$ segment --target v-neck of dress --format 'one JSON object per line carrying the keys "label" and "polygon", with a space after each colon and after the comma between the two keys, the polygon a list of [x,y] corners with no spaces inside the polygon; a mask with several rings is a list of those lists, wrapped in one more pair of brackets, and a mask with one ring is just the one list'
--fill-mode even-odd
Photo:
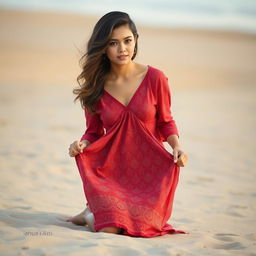
{"label": "v-neck of dress", "polygon": [[104,89],[103,89],[107,96],[108,95],[110,97],[123,107],[126,108],[128,108],[129,107],[131,103],[134,99],[140,89],[144,83],[149,73],[150,67],[150,65],[147,65],[148,68],[146,74],[145,73],[144,77],[139,85],[135,91],[128,104],[126,105],[125,105],[118,100],[108,92]]}

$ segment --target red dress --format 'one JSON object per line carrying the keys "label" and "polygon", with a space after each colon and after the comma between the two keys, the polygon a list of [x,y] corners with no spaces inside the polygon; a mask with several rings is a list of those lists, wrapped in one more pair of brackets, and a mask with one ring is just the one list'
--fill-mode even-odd
{"label": "red dress", "polygon": [[168,84],[168,79],[162,71],[148,65],[148,70],[143,80],[135,92],[128,105],[124,105],[104,90],[101,98],[95,105],[96,115],[89,114],[85,109],[86,124],[87,128],[81,140],[86,139],[92,143],[75,157],[76,162],[83,184],[85,196],[95,219],[95,231],[108,226],[116,226],[124,229],[124,234],[129,236],[150,237],[173,233],[187,233],[187,232],[175,229],[167,223],[171,215],[175,190],[178,182],[180,167],[173,160],[173,155],[166,150],[163,144],[169,135],[175,134],[179,136],[177,128],[170,111],[171,101],[171,96]]}

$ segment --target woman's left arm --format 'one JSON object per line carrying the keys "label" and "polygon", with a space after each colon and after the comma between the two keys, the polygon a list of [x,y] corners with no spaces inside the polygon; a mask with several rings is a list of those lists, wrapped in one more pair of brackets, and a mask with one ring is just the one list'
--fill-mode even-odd
{"label": "woman's left arm", "polygon": [[174,162],[178,165],[182,167],[186,166],[187,160],[187,155],[182,151],[181,146],[179,140],[179,134],[178,129],[174,120],[171,113],[171,94],[170,89],[168,83],[168,79],[163,72],[160,72],[159,77],[157,89],[158,89],[157,96],[158,94],[157,103],[157,125],[160,136],[162,141],[167,141],[170,146],[171,146],[173,150]]}

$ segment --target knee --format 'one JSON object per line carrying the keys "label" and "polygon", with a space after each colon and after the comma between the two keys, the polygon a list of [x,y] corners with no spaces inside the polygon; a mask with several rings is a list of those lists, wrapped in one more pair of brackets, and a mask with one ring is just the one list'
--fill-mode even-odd
{"label": "knee", "polygon": [[116,234],[120,234],[122,229],[117,227],[111,226],[107,227],[106,227],[99,230],[99,232],[111,233]]}

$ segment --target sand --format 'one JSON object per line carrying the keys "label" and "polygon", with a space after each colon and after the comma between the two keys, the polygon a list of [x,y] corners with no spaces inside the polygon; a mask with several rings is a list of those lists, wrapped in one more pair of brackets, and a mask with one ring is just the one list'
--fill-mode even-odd
{"label": "sand", "polygon": [[[178,229],[187,230],[189,234],[168,235],[152,238],[135,238],[111,234],[90,232],[88,228],[65,222],[65,218],[76,214],[84,209],[86,201],[84,195],[81,180],[73,158],[68,155],[69,144],[80,137],[86,129],[84,115],[79,103],[73,104],[72,90],[76,85],[76,77],[80,70],[78,63],[79,53],[85,45],[97,18],[81,15],[0,10],[0,121],[1,141],[0,154],[1,178],[0,205],[1,255],[117,255],[215,255],[256,255],[255,209],[256,201],[255,177],[256,169],[255,117],[256,97],[256,36],[247,34],[215,31],[138,27],[140,38],[138,62],[151,65],[163,70],[169,78],[172,95],[172,111],[180,132],[180,140],[184,151],[189,155],[189,164],[181,170],[180,181],[177,189],[172,216],[168,222]],[[171,152],[171,148],[165,143],[167,149]]]}

